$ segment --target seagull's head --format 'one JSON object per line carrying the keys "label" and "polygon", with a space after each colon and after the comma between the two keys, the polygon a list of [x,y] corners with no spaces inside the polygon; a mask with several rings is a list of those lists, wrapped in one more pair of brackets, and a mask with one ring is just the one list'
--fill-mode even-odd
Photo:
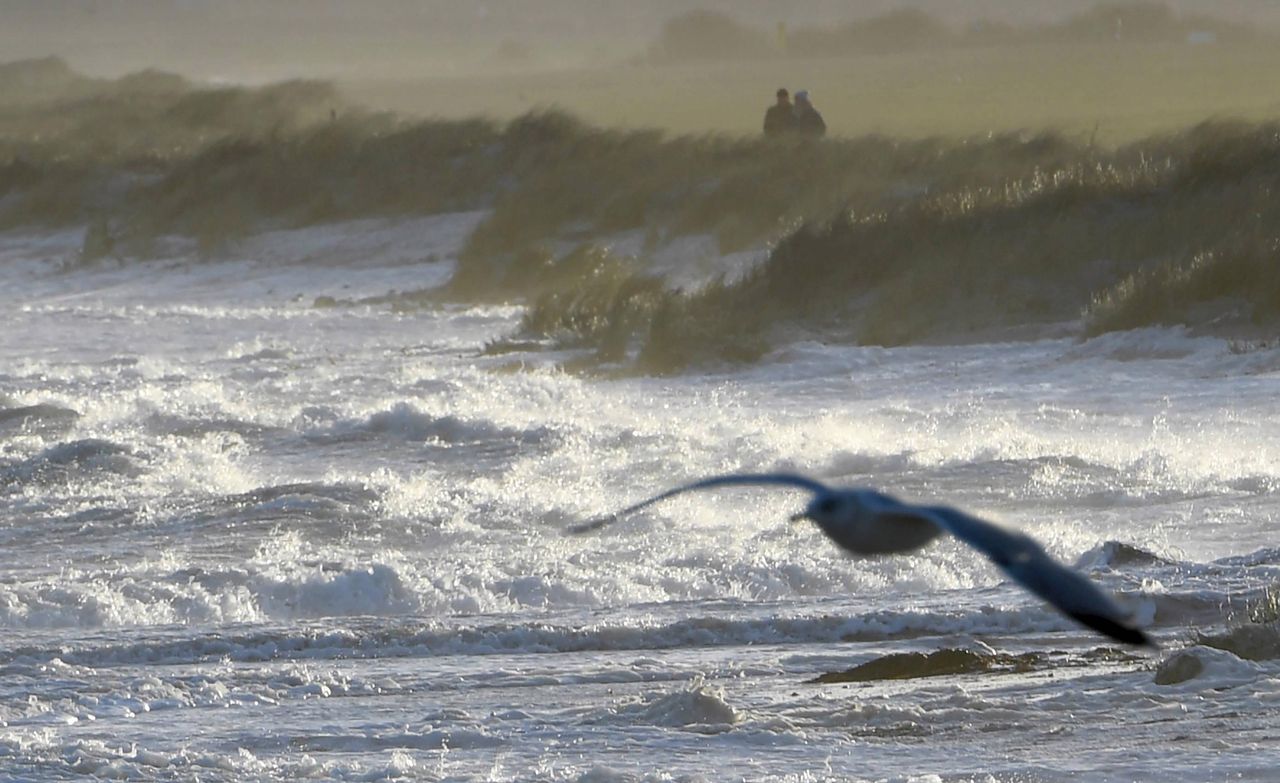
{"label": "seagull's head", "polygon": [[817,492],[803,511],[792,516],[790,521],[795,522],[806,520],[812,521],[824,530],[829,531],[846,524],[857,515],[860,507],[856,497],[849,492]]}

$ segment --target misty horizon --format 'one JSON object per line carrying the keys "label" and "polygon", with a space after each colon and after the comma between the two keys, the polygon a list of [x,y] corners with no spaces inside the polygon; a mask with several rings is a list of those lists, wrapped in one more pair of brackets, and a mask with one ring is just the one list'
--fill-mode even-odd
{"label": "misty horizon", "polygon": [[[983,19],[1018,26],[1050,23],[1099,5],[1093,0],[1015,2],[995,0],[958,4],[934,0],[903,2],[899,0],[809,0],[779,12],[774,4],[759,0],[653,0],[647,2],[552,0],[535,4],[505,1],[470,4],[390,0],[369,4],[275,0],[267,2],[195,0],[60,0],[53,2],[5,0],[0,33],[1,61],[56,55],[87,75],[107,78],[155,67],[198,80],[256,84],[293,78],[438,78],[491,68],[512,49],[527,57],[521,67],[576,68],[616,65],[643,53],[669,19],[697,9],[719,12],[748,25],[771,29],[780,22],[790,27],[837,25],[906,8],[918,9],[953,27]],[[1200,14],[1263,27],[1280,27],[1280,7],[1244,1],[1173,0],[1164,4],[1179,15]]]}

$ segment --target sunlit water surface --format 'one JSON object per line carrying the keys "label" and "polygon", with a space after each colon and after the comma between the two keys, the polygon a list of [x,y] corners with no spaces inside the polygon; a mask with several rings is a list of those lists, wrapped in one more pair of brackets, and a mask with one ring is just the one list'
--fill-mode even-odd
{"label": "sunlit water surface", "polygon": [[[6,235],[0,251],[0,545],[0,776],[226,781],[260,778],[627,781],[634,780],[1273,780],[1280,765],[1280,663],[1196,647],[1201,673],[1175,685],[1156,684],[1156,667],[1205,633],[1239,623],[1280,578],[1280,352],[1154,329],[1091,340],[884,349],[799,343],[781,348],[757,366],[666,378],[603,379],[566,374],[548,354],[483,355],[483,345],[518,324],[519,307],[450,305],[402,311],[359,299],[443,283],[474,214],[400,224],[377,223],[274,235],[247,244],[239,261],[171,262],[59,272],[79,236]],[[850,561],[812,529],[785,523],[803,499],[785,491],[728,490],[680,498],[592,537],[566,538],[562,527],[682,481],[721,471],[787,469],[979,511],[1020,526],[1109,588],[1164,645],[1154,654],[1115,649],[1004,581],[980,556],[946,539],[910,558]],[[826,685],[808,681],[891,653],[966,650],[976,670],[935,676]]]}

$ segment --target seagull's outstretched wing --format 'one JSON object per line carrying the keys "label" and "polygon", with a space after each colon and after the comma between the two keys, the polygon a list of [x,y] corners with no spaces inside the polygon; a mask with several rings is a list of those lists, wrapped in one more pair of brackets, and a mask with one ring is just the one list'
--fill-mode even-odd
{"label": "seagull's outstretched wing", "polygon": [[1110,597],[1088,578],[1051,558],[1035,540],[1024,534],[948,507],[936,506],[922,506],[919,511],[961,540],[983,553],[1014,580],[1067,615],[1084,625],[1119,641],[1135,645],[1155,646],[1153,641],[1142,631],[1129,623],[1125,615]]}
{"label": "seagull's outstretched wing", "polygon": [[677,495],[692,491],[725,486],[786,486],[800,489],[815,493],[830,492],[829,488],[819,482],[797,474],[781,473],[769,473],[765,474],[731,474],[712,477],[672,489],[625,508],[612,514],[567,527],[567,532],[574,534],[581,534],[599,529],[647,507]]}

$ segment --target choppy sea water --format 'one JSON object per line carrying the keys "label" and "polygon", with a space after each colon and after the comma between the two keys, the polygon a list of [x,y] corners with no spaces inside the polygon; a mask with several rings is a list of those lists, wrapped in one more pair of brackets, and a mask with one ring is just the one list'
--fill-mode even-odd
{"label": "choppy sea water", "polygon": [[[401,312],[382,303],[312,306],[320,295],[347,301],[444,282],[453,250],[475,216],[279,233],[247,244],[241,260],[196,264],[185,260],[59,272],[79,236],[7,235],[0,250],[0,479],[0,776],[16,779],[246,780],[258,778],[625,781],[636,780],[1273,780],[1280,765],[1280,652],[1244,657],[1194,643],[1245,621],[1280,579],[1280,351],[1155,329],[1077,340],[888,349],[793,343],[755,366],[663,378],[591,379],[559,371],[554,354],[483,355],[483,344],[515,327],[519,307],[444,305]],[[1153,653],[1117,649],[1009,584],[976,553],[945,539],[911,558],[849,560],[812,529],[785,523],[802,499],[785,492],[734,490],[682,497],[593,537],[564,537],[563,526],[711,472],[782,468],[982,512],[1022,527],[1115,593],[1163,645]],[[1158,676],[1179,653],[1196,663],[1177,677]],[[867,662],[881,666],[876,678],[835,676]]]}

